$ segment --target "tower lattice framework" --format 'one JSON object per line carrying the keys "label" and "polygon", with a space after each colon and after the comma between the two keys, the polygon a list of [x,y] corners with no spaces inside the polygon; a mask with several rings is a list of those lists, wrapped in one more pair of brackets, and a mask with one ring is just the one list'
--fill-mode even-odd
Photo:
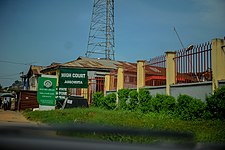
{"label": "tower lattice framework", "polygon": [[111,60],[115,60],[114,51],[115,47],[114,36],[114,0],[94,0],[91,22],[89,33],[88,42],[87,48],[86,57],[93,57],[93,55],[95,55],[94,57],[98,56],[96,55],[101,55],[101,58],[109,59]]}

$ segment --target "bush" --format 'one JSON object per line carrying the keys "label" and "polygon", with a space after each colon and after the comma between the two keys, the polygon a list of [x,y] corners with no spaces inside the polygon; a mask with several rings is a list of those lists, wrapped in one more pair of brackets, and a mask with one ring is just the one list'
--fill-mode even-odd
{"label": "bush", "polygon": [[129,97],[129,101],[127,105],[127,107],[128,109],[133,111],[137,110],[138,106],[138,92],[136,90],[132,90],[131,92],[130,90]]}
{"label": "bush", "polygon": [[176,101],[174,97],[166,95],[158,94],[153,98],[152,97],[151,106],[151,110],[154,112],[167,111],[165,112],[171,111],[171,112],[175,110]]}
{"label": "bush", "polygon": [[150,111],[151,103],[152,96],[151,96],[149,91],[144,89],[140,89],[138,95],[138,103],[139,107],[138,105],[139,110],[140,110],[144,113],[148,112]]}
{"label": "bush", "polygon": [[191,120],[200,118],[204,117],[205,110],[206,106],[206,104],[200,100],[193,98],[187,95],[179,95],[177,100],[176,113],[181,119],[187,120]]}
{"label": "bush", "polygon": [[174,111],[175,110],[176,102],[175,98],[171,96],[166,95],[162,95],[164,96],[164,99],[162,105],[162,110],[167,111]]}
{"label": "bush", "polygon": [[93,97],[92,95],[93,99],[92,105],[96,107],[102,107],[103,106],[102,102],[103,103],[104,96],[103,92],[95,92],[97,93],[93,93]]}
{"label": "bush", "polygon": [[119,109],[125,110],[128,109],[127,106],[127,101],[129,97],[129,94],[131,90],[129,89],[120,89],[118,92],[119,105]]}
{"label": "bush", "polygon": [[104,108],[105,108],[109,110],[114,110],[116,107],[116,94],[114,93],[112,93],[108,95],[103,98],[103,103],[102,101],[103,107]]}
{"label": "bush", "polygon": [[210,113],[211,115],[211,119],[225,119],[225,86],[222,87],[214,91],[213,95],[210,96],[206,98],[207,109]]}
{"label": "bush", "polygon": [[158,112],[162,109],[163,95],[157,94],[156,97],[153,97],[151,103],[151,111],[156,112]]}

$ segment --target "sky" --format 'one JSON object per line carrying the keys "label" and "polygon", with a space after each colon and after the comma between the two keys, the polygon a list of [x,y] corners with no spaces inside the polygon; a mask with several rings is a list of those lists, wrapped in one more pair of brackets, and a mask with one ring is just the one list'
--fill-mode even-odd
{"label": "sky", "polygon": [[[20,71],[26,74],[29,69],[30,65],[36,65],[47,66],[54,62],[63,63],[77,59],[80,56],[84,56],[87,49],[87,45],[93,4],[94,0],[0,0],[0,83],[3,87],[10,86],[16,80],[20,80]],[[146,60],[163,54],[167,51],[173,51],[183,49],[174,30],[175,28],[185,48],[191,44],[200,44],[210,41],[215,38],[224,38],[225,34],[225,0],[115,0],[115,59],[120,61],[135,62],[138,60]]]}

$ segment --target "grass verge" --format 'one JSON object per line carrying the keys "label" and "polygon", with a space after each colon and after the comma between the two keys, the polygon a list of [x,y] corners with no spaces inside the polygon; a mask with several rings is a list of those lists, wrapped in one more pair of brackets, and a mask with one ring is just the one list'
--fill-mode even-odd
{"label": "grass verge", "polygon": [[[44,111],[23,111],[24,116],[30,120],[35,121],[51,124],[79,123],[91,123],[103,125],[107,125],[117,127],[123,127],[136,128],[166,131],[185,132],[192,133],[194,136],[194,142],[209,143],[225,143],[225,121],[217,120],[204,120],[188,121],[180,120],[169,115],[164,113],[151,113],[145,114],[137,112],[133,112],[114,110],[106,110],[90,107],[92,108],[84,109],[80,108],[60,110]],[[164,138],[159,139],[154,137],[141,137],[117,135],[104,135],[99,136],[94,133],[88,135],[88,137],[101,139],[111,141],[116,141],[127,142],[134,143],[132,142],[143,143],[148,143],[159,142]],[[85,136],[79,133],[70,133],[70,135],[77,136]]]}

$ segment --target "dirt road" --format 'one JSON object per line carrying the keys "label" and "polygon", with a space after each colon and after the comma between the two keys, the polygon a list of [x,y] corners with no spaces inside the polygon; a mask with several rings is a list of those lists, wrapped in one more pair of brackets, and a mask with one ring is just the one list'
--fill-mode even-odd
{"label": "dirt road", "polygon": [[29,125],[37,125],[37,123],[35,122],[30,121],[25,118],[21,113],[22,112],[17,111],[13,111],[9,110],[5,111],[2,109],[0,109],[0,125],[11,124]]}

